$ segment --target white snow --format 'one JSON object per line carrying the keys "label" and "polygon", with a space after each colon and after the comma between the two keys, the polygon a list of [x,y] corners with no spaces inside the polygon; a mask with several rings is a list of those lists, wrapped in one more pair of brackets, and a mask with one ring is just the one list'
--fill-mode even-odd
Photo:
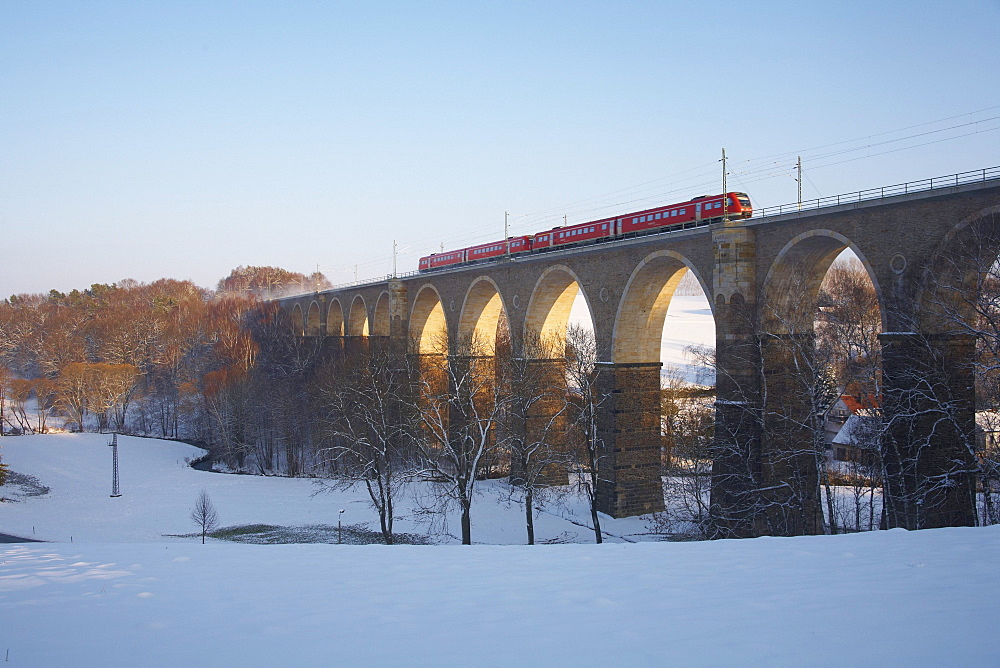
{"label": "white snow", "polygon": [[[222,525],[261,524],[284,525],[337,524],[338,511],[345,508],[344,524],[367,523],[377,531],[378,519],[364,491],[323,493],[312,479],[234,475],[202,472],[189,467],[186,462],[205,453],[200,449],[180,443],[151,439],[119,436],[120,498],[112,498],[112,455],[107,434],[59,434],[3,438],[0,454],[14,471],[34,476],[52,492],[20,503],[0,504],[0,533],[60,542],[139,542],[163,540],[166,534],[187,534],[196,530],[188,515],[200,491],[205,488],[219,514]],[[484,493],[475,499],[472,512],[474,543],[519,544],[526,542],[523,511],[497,501],[506,487],[501,481],[484,481],[478,484]],[[536,520],[536,537],[540,541],[558,538],[575,542],[591,542],[594,538],[589,522],[589,508],[578,499],[564,507],[550,509]],[[644,518],[606,519],[601,520],[611,542],[625,536],[632,540],[647,538]],[[395,528],[397,532],[426,533],[429,527],[413,513],[411,493],[406,493]],[[457,510],[447,518],[447,534],[435,537],[438,542],[460,542],[460,524]],[[3,487],[0,496],[11,496]]]}
{"label": "white snow", "polygon": [[688,350],[692,347],[714,349],[716,342],[715,322],[711,307],[704,294],[696,296],[675,295],[672,299],[666,316],[661,344],[661,358],[666,372],[672,369],[686,382],[701,385],[715,385],[715,371],[702,360],[694,359]]}
{"label": "white snow", "polygon": [[[689,348],[705,348],[714,349],[716,342],[716,334],[714,316],[707,298],[704,294],[696,295],[673,295],[665,318],[661,343],[661,357],[664,373],[675,372],[686,382],[701,385],[715,385],[715,370],[692,356]],[[592,319],[583,295],[578,292],[569,316],[569,323],[593,329]]]}
{"label": "white snow", "polygon": [[[0,504],[0,531],[45,538],[57,542],[0,545],[0,653],[12,666],[223,665],[669,665],[998,665],[1000,638],[994,631],[1000,580],[995,574],[1000,528],[878,532],[837,536],[688,543],[520,546],[245,545],[162,536],[195,531],[187,515],[202,487],[208,491],[225,525],[249,522],[300,524],[334,521],[340,507],[362,519],[361,495],[311,495],[309,481],[202,473],[185,467],[183,459],[199,452],[189,446],[146,439],[121,438],[121,499],[110,499],[110,458],[106,435],[10,437],[0,441],[5,462],[52,488],[48,495]],[[520,509],[504,509],[485,494],[473,509],[473,537],[514,541]],[[509,523],[509,534],[486,525]]]}

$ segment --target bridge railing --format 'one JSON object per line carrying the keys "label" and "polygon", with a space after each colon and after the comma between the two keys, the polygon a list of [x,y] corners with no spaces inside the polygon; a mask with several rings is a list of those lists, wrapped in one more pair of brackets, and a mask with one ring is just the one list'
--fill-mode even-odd
{"label": "bridge railing", "polygon": [[759,218],[864,201],[875,200],[898,195],[945,188],[1000,178],[1000,166],[965,172],[865,190],[788,204],[765,207],[754,212],[754,218]]}
{"label": "bridge railing", "polygon": [[[754,219],[865,201],[875,200],[905,194],[947,188],[966,184],[982,182],[1000,178],[1000,166],[988,168],[864,190],[793,203],[766,207],[754,211]],[[375,284],[419,274],[418,269],[408,272],[398,273],[334,285],[324,291],[358,287]],[[664,228],[660,233],[672,232],[673,228]],[[453,271],[463,270],[468,267],[462,265]],[[566,251],[574,251],[580,249],[574,248]],[[441,270],[435,274],[449,271]]]}

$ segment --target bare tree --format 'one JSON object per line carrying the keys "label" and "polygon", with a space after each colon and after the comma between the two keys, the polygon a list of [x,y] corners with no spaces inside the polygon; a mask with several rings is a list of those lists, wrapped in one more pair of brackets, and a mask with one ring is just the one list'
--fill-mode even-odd
{"label": "bare tree", "polygon": [[[882,335],[890,341],[886,355],[883,451],[887,525],[909,528],[977,523],[976,491],[983,491],[985,505],[991,506],[996,467],[976,433],[975,412],[987,416],[998,407],[1000,371],[1000,270],[996,258],[1000,245],[1000,216],[992,213],[957,227],[945,246],[941,248],[915,289],[920,300],[919,309],[893,311],[899,332]],[[994,521],[995,513],[989,508],[982,521]]]}
{"label": "bare tree", "polygon": [[550,344],[542,342],[538,336],[529,334],[526,338],[523,358],[498,355],[498,380],[505,382],[512,399],[507,417],[501,425],[508,435],[511,463],[510,485],[513,498],[523,505],[528,545],[535,544],[534,518],[537,511],[558,494],[557,484],[566,480],[568,468],[572,458],[566,446],[565,432],[569,405],[565,399],[565,363]]}
{"label": "bare tree", "polygon": [[838,395],[827,351],[816,348],[814,326],[816,307],[815,294],[777,294],[775,303],[762,299],[756,308],[748,308],[734,314],[745,321],[733,323],[738,330],[755,333],[722,350],[715,362],[718,387],[716,438],[713,448],[712,537],[759,535],[795,535],[825,532],[820,487],[826,488],[828,504],[832,504],[833,491],[827,477],[825,430],[827,411]]}
{"label": "bare tree", "polygon": [[215,508],[206,491],[203,489],[196,501],[195,507],[191,511],[190,518],[200,528],[201,532],[202,543],[205,543],[206,535],[218,527],[218,516]]}
{"label": "bare tree", "polygon": [[10,387],[9,384],[14,377],[12,373],[7,367],[0,364],[0,436],[5,435],[4,423],[6,419],[6,410]]}
{"label": "bare tree", "polygon": [[566,374],[569,391],[567,397],[570,404],[575,450],[580,458],[580,469],[583,473],[578,478],[578,484],[588,499],[596,544],[603,542],[598,507],[598,491],[603,482],[600,476],[601,468],[606,458],[603,440],[599,437],[597,427],[597,413],[606,398],[599,390],[598,377],[600,370],[598,363],[596,338],[592,330],[576,325],[569,325],[566,338]]}
{"label": "bare tree", "polygon": [[662,410],[661,424],[666,446],[666,457],[663,463],[665,510],[653,518],[654,531],[676,537],[701,539],[710,536],[710,493],[712,466],[712,443],[714,427],[714,413],[712,405],[715,390],[687,384],[677,373],[668,373],[664,379],[661,404]]}
{"label": "bare tree", "polygon": [[321,419],[320,429],[324,440],[320,453],[327,467],[332,470],[334,478],[321,484],[336,489],[351,488],[359,484],[364,485],[372,505],[379,515],[381,532],[386,545],[393,544],[393,526],[396,498],[401,488],[418,470],[408,447],[413,441],[414,412],[409,393],[409,379],[405,353],[391,344],[372,339],[369,345],[347,357],[338,357],[321,371],[315,385],[318,394]]}
{"label": "bare tree", "polygon": [[476,340],[459,341],[449,355],[446,341],[439,342],[436,355],[412,356],[421,368],[412,374],[415,392],[413,401],[416,417],[415,442],[423,463],[437,487],[436,502],[444,508],[453,503],[458,505],[461,515],[462,544],[471,544],[471,509],[482,467],[497,451],[505,448],[509,437],[499,426],[514,399],[496,379],[495,358],[487,346]]}

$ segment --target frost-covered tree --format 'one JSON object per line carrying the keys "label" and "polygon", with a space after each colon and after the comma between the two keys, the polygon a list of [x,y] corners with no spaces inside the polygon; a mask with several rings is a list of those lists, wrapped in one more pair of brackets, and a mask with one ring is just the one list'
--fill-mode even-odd
{"label": "frost-covered tree", "polygon": [[412,448],[415,411],[410,393],[409,374],[405,352],[385,340],[374,339],[347,356],[339,355],[320,370],[313,384],[319,410],[319,431],[323,440],[320,449],[320,462],[334,475],[332,479],[321,481],[325,488],[346,489],[363,485],[378,516],[385,544],[394,544],[393,527],[397,497],[403,485],[418,472]]}
{"label": "frost-covered tree", "polygon": [[580,474],[577,479],[578,486],[588,499],[596,544],[602,543],[603,539],[598,508],[598,490],[602,483],[600,476],[603,463],[606,458],[605,444],[598,434],[597,413],[608,398],[599,390],[597,347],[594,331],[577,325],[569,325],[566,337],[566,377],[569,391],[567,395],[572,427],[571,434],[573,438],[572,447],[579,459]]}
{"label": "frost-covered tree", "polygon": [[218,525],[218,514],[207,492],[203,489],[196,501],[196,503],[190,514],[191,519],[200,529],[202,542],[204,545],[207,534],[216,529]]}
{"label": "frost-covered tree", "polygon": [[512,399],[507,408],[508,412],[501,423],[510,456],[510,499],[523,505],[528,545],[535,544],[534,518],[537,512],[559,495],[564,488],[572,458],[565,439],[569,406],[566,400],[565,371],[561,351],[556,351],[550,342],[543,342],[536,334],[525,336],[523,357],[514,359],[505,340],[497,346],[497,379],[504,384]]}
{"label": "frost-covered tree", "polygon": [[463,544],[471,544],[471,510],[482,468],[498,451],[507,448],[509,435],[499,428],[514,399],[504,388],[504,382],[497,382],[495,360],[488,347],[475,339],[456,343],[451,355],[446,341],[439,342],[437,355],[420,355],[421,368],[411,374],[415,381],[413,401],[416,417],[415,442],[423,464],[435,483],[435,501],[442,509],[457,503],[461,517],[461,538]]}

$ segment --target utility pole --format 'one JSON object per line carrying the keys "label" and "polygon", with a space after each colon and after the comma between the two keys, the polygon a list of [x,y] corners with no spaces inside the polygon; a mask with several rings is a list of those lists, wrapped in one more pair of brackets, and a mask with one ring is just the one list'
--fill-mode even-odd
{"label": "utility pole", "polygon": [[396,240],[393,240],[393,254],[392,277],[396,279],[397,273],[397,244]]}
{"label": "utility pole", "polygon": [[802,163],[801,156],[798,156],[797,165],[797,185],[798,195],[797,199],[798,209],[801,210],[802,204]]}
{"label": "utility pole", "polygon": [[723,198],[723,219],[722,221],[724,224],[729,222],[729,217],[728,210],[729,206],[727,182],[727,161],[725,149],[722,147],[722,176]]}
{"label": "utility pole", "polygon": [[505,211],[504,234],[506,254],[508,261],[510,257],[509,227],[509,223],[508,221],[509,215],[507,211]]}
{"label": "utility pole", "polygon": [[107,445],[112,448],[113,458],[113,486],[111,495],[111,498],[116,498],[122,496],[119,489],[119,477],[118,454],[118,450],[117,433],[113,433],[112,438],[112,442]]}
{"label": "utility pole", "polygon": [[358,280],[358,266],[356,263],[354,266],[354,276],[355,284]]}

